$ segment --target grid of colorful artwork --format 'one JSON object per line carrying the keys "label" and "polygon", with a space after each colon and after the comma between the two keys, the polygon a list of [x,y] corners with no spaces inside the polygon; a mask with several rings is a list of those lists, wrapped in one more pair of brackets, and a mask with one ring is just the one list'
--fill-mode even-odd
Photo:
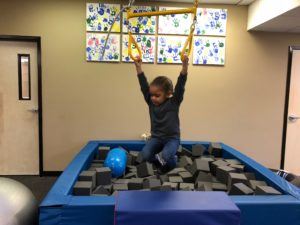
{"label": "grid of colorful artwork", "polygon": [[[147,34],[155,34],[156,32],[156,18],[155,16],[149,17],[139,17],[130,19],[130,20],[129,24],[127,18],[127,14],[125,11],[123,14],[123,23],[122,21],[123,27],[123,32],[127,34],[128,30],[127,26],[129,26],[129,28],[132,33]],[[133,6],[132,9],[133,13],[150,12],[156,11],[156,7],[148,6]]]}
{"label": "grid of colorful artwork", "polygon": [[[175,34],[188,35],[190,32],[190,28],[192,20],[192,15],[190,14],[172,14],[174,15],[169,15],[159,16],[158,29],[158,33],[161,34]],[[159,10],[161,11],[172,10],[181,9],[183,8],[165,7],[160,7]]]}
{"label": "grid of colorful artwork", "polygon": [[225,38],[223,37],[201,37],[199,36],[194,38],[194,43],[193,60],[193,64],[200,65],[198,64],[211,65],[224,65],[225,63]]}
{"label": "grid of colorful artwork", "polygon": [[[86,8],[86,27],[87,31],[108,32],[113,22],[114,18],[120,11],[120,5],[118,4],[114,4],[92,3],[87,3]],[[120,17],[119,17],[114,24],[112,28],[112,32],[120,32]]]}
{"label": "grid of colorful artwork", "polygon": [[106,48],[103,58],[102,57],[105,41],[107,37],[107,34],[93,33],[87,33],[86,38],[86,59],[89,61],[101,61],[112,62],[116,62],[120,61],[120,35],[118,34],[111,34],[109,37]]}
{"label": "grid of colorful artwork", "polygon": [[202,8],[201,8],[198,8],[197,13],[197,21],[195,29],[195,34],[198,35],[203,35],[222,36],[226,36],[227,13],[227,10],[225,9]]}
{"label": "grid of colorful artwork", "polygon": [[[130,29],[142,52],[142,62],[149,63],[172,64],[181,63],[180,54],[189,34],[192,21],[192,14],[180,14],[159,16],[139,17],[130,19],[128,24],[126,12],[123,12],[112,27],[112,32],[109,37],[103,58],[102,55],[105,42],[109,30],[116,15],[121,12],[121,4],[90,3],[86,3],[86,61],[93,61],[116,62],[133,62],[128,53],[128,31],[127,26]],[[193,52],[190,58],[194,65],[225,65],[225,42],[227,19],[227,9],[198,8],[197,13],[197,21],[195,28],[193,47]],[[153,6],[132,6],[133,13],[157,11],[157,8]],[[159,11],[182,9],[173,7],[159,7]],[[133,46],[132,51],[134,55],[138,55],[137,49]],[[156,29],[158,33],[156,36]]]}
{"label": "grid of colorful artwork", "polygon": [[[142,54],[142,61],[148,63],[154,63],[155,53],[155,36],[147,35],[134,35],[134,37],[141,50]],[[125,62],[133,62],[133,60],[129,57],[128,52],[128,42],[129,36],[127,35],[123,35],[122,44],[122,61]],[[134,56],[138,55],[138,52],[136,48],[134,47],[132,47],[132,53]]]}
{"label": "grid of colorful artwork", "polygon": [[168,63],[172,64],[181,63],[180,55],[184,45],[187,38],[183,36],[159,36],[158,39],[157,59],[157,63]]}

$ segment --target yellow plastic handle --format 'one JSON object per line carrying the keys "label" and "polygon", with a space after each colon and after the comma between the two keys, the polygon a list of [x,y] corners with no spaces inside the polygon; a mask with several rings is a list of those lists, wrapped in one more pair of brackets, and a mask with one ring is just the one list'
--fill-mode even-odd
{"label": "yellow plastic handle", "polygon": [[134,55],[133,57],[132,50],[132,44],[134,44],[138,52],[138,55],[141,60],[142,60],[142,54],[140,49],[137,43],[133,37],[131,32],[129,30],[128,33],[129,37],[128,44],[128,53],[131,59],[135,61],[137,61],[137,59]]}

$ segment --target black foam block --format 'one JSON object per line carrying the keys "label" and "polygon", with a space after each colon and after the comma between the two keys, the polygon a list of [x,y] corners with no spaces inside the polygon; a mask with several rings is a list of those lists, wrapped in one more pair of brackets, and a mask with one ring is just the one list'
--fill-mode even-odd
{"label": "black foam block", "polygon": [[74,186],[73,189],[73,195],[80,196],[87,196],[91,195],[92,189],[92,182],[90,181],[77,181]]}
{"label": "black foam block", "polygon": [[96,171],[82,171],[79,176],[78,179],[78,181],[91,181],[92,183],[92,188],[94,189],[96,185]]}
{"label": "black foam block", "polygon": [[96,168],[96,184],[97,186],[102,185],[106,185],[111,184],[111,172],[110,168],[106,167],[101,167],[103,168]]}
{"label": "black foam block", "polygon": [[195,159],[192,165],[192,173],[194,176],[197,172],[196,177],[200,171],[206,172],[210,172],[210,170],[209,161],[201,159],[200,157],[199,159]]}
{"label": "black foam block", "polygon": [[154,173],[153,169],[152,164],[151,164],[147,162],[144,162],[140,164],[137,167],[137,173],[138,177],[144,177],[154,175]]}
{"label": "black foam block", "polygon": [[92,194],[95,195],[95,194],[100,195],[98,194],[103,195],[110,195],[111,194],[110,191],[109,191],[103,186],[98,186],[93,192]]}
{"label": "black foam block", "polygon": [[209,154],[214,156],[217,157],[222,157],[222,147],[220,143],[211,143],[209,146],[208,150]]}
{"label": "black foam block", "polygon": [[110,151],[110,147],[108,146],[100,146],[98,149],[98,159],[101,160],[105,160],[109,151]]}

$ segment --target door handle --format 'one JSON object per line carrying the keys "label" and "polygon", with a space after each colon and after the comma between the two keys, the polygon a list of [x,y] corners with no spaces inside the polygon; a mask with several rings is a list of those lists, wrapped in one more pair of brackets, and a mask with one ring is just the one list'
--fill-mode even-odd
{"label": "door handle", "polygon": [[38,108],[31,108],[33,109],[28,109],[29,112],[38,113],[39,109],[38,111]]}
{"label": "door handle", "polygon": [[298,120],[299,118],[300,120],[300,117],[295,115],[291,115],[289,116],[288,117],[289,121],[294,122]]}

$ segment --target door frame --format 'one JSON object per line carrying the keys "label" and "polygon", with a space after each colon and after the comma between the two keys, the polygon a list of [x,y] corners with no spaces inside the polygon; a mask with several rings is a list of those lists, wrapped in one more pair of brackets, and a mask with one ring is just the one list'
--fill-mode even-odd
{"label": "door frame", "polygon": [[285,160],[286,144],[287,127],[288,119],[287,121],[288,115],[289,102],[290,90],[291,75],[292,65],[293,51],[296,50],[300,50],[300,46],[289,46],[288,49],[288,65],[287,72],[286,87],[285,102],[284,111],[283,124],[282,143],[281,158],[280,169],[284,169]]}
{"label": "door frame", "polygon": [[0,35],[0,41],[5,41],[26,42],[33,42],[37,44],[37,61],[38,69],[37,67],[38,75],[38,124],[38,128],[39,154],[39,175],[42,176],[44,175],[43,164],[43,133],[42,106],[42,75],[41,54],[41,37],[39,36],[29,36],[9,35]]}

